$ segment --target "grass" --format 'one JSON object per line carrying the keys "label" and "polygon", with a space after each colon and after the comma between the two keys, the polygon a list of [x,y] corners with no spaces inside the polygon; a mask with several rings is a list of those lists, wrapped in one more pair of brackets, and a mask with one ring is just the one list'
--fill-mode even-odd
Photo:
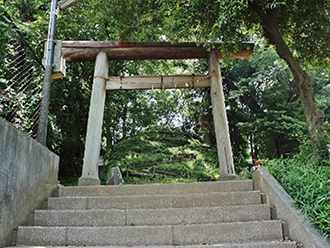
{"label": "grass", "polygon": [[[217,153],[216,149],[205,145],[197,139],[192,137],[187,133],[175,129],[171,129],[164,127],[150,127],[134,136],[124,140],[115,145],[114,149],[106,154],[105,159],[105,167],[109,168],[117,166],[124,172],[123,175],[126,176],[125,172],[129,172],[129,177],[124,178],[125,182],[130,184],[149,183],[165,183],[180,182],[203,181],[209,181],[216,180],[219,174]],[[159,171],[169,173],[163,176]],[[151,166],[145,166],[142,168],[137,168],[147,164]],[[137,178],[139,173],[142,178]]]}
{"label": "grass", "polygon": [[[296,205],[307,217],[310,223],[318,227],[323,233],[324,237],[329,238],[330,236],[330,158],[330,154],[328,159],[326,158],[320,163],[316,164],[312,162],[310,153],[306,151],[301,151],[299,154],[289,159],[276,159],[269,161],[264,161],[263,165],[267,166],[272,174],[279,182],[295,201]],[[324,166],[320,166],[320,164],[324,164]]]}

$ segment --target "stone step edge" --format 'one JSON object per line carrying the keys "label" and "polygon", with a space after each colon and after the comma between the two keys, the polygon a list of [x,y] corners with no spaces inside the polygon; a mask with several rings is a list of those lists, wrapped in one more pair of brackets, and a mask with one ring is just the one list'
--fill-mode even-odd
{"label": "stone step edge", "polygon": [[156,194],[148,195],[150,194],[132,195],[91,195],[71,196],[60,196],[50,197],[47,199],[70,199],[75,198],[73,199],[80,198],[127,198],[148,197],[163,197],[161,196],[168,197],[174,197],[179,196],[177,197],[188,196],[210,196],[236,194],[241,194],[252,193],[252,192],[261,194],[260,190],[248,190],[246,191],[237,191],[213,192],[193,193],[173,194]]}
{"label": "stone step edge", "polygon": [[[165,245],[159,246],[155,245],[137,246],[117,246],[113,245],[105,246],[14,246],[17,248],[69,248],[67,247],[74,248],[242,248],[253,248],[257,245],[257,248],[264,248],[265,246],[270,247],[297,247],[297,243],[294,241],[272,241],[268,242],[258,242],[236,243],[233,244],[229,243],[222,243],[210,245],[175,245],[177,246],[171,245]],[[14,248],[12,247],[3,247],[6,248]]]}
{"label": "stone step edge", "polygon": [[[181,191],[179,190],[186,187],[190,188],[193,186],[202,186],[223,185],[229,188],[235,187],[235,185],[240,184],[249,184],[249,190],[253,189],[253,180],[232,180],[230,181],[215,181],[203,182],[183,183],[161,184],[141,184],[119,185],[110,185],[88,186],[61,186],[59,189],[59,196],[64,195],[72,195],[72,196],[76,194],[80,195],[79,191],[88,190],[96,191],[100,189],[106,189],[108,188],[113,189],[128,190],[133,189],[136,191],[142,190],[148,188],[166,188],[170,190],[176,190]],[[228,192],[225,190],[221,192]],[[186,194],[184,192],[179,194]],[[75,192],[69,192],[73,190]]]}
{"label": "stone step edge", "polygon": [[18,227],[17,245],[33,245],[40,246],[55,245],[59,246],[62,245],[79,246],[83,245],[90,246],[106,246],[113,245],[117,246],[150,245],[170,245],[180,245],[209,244],[226,243],[263,242],[278,241],[283,239],[281,220],[271,220],[269,221],[258,221],[229,223],[211,224],[202,224],[174,226],[170,225],[166,226],[137,226],[115,227],[40,227],[36,226],[32,227]]}
{"label": "stone step edge", "polygon": [[175,185],[187,185],[206,184],[235,184],[238,182],[252,183],[253,181],[252,179],[240,180],[241,179],[237,180],[219,181],[211,181],[195,182],[167,183],[162,183],[142,184],[134,184],[114,185],[106,185],[86,186],[63,186],[61,187],[69,189],[72,188],[93,188],[112,187],[140,187],[159,186],[164,186],[171,187],[168,185],[175,187]]}
{"label": "stone step edge", "polygon": [[158,208],[156,209],[152,208],[138,209],[58,209],[60,210],[52,209],[45,209],[35,210],[34,213],[41,212],[83,212],[92,211],[96,212],[100,211],[100,212],[121,211],[146,211],[151,210],[153,211],[158,210],[162,211],[163,210],[174,210],[172,211],[186,209],[190,210],[194,210],[209,209],[213,210],[222,209],[231,209],[236,207],[238,208],[243,207],[250,208],[262,206],[267,206],[270,210],[270,205],[261,203],[260,204],[242,205],[222,205],[218,206],[202,207],[195,207],[177,208],[173,207],[165,208]]}
{"label": "stone step edge", "polygon": [[78,227],[74,226],[58,227],[35,226],[20,226],[19,225],[18,230],[23,228],[36,228],[40,229],[45,228],[66,229],[70,228],[77,229],[90,228],[107,229],[112,228],[117,229],[138,228],[165,228],[172,227],[170,228],[181,226],[185,226],[189,227],[190,226],[199,227],[217,225],[237,225],[242,224],[242,225],[246,224],[271,223],[280,223],[282,224],[281,220],[261,220],[259,221],[254,221],[238,222],[234,222],[214,223],[209,223],[195,224],[187,225],[183,224],[179,225],[166,225],[158,226],[160,225],[150,226],[116,226],[96,227]]}
{"label": "stone step edge", "polygon": [[57,197],[48,198],[48,209],[93,209],[133,209],[164,208],[175,207],[179,208],[188,207],[219,206],[228,205],[244,205],[261,204],[261,196],[260,191],[247,191],[245,192],[231,192],[207,194],[165,195],[158,195],[152,196],[148,195],[144,196],[94,196],[72,197],[65,197],[55,198]]}
{"label": "stone step edge", "polygon": [[[148,209],[108,209],[102,210],[98,209],[84,210],[36,210],[34,216],[34,224],[38,226],[62,227],[71,226],[83,226],[87,227],[94,226],[100,227],[111,226],[128,226],[132,225],[141,226],[172,225],[192,224],[223,223],[244,222],[266,220],[271,220],[270,206],[267,204],[259,204],[257,205],[240,205],[230,206],[208,207],[184,208],[170,208]],[[83,221],[74,221],[77,219],[83,218]],[[155,221],[155,219],[161,219],[161,221]],[[65,220],[61,215],[65,216]],[[201,216],[199,218],[193,216]]]}

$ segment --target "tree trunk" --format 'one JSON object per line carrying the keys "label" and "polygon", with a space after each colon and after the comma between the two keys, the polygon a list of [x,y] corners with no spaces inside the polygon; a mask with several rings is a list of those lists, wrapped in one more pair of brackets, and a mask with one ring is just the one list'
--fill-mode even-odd
{"label": "tree trunk", "polygon": [[106,133],[106,140],[107,140],[106,142],[107,146],[107,150],[113,150],[113,139],[112,135],[111,128],[109,127]]}
{"label": "tree trunk", "polygon": [[122,120],[123,120],[123,138],[124,140],[127,136],[127,122],[126,124],[127,120],[127,104],[125,104],[123,110]]}
{"label": "tree trunk", "polygon": [[325,117],[324,112],[317,107],[315,101],[313,94],[311,80],[307,74],[301,67],[297,60],[293,56],[290,50],[279,31],[276,20],[276,9],[268,9],[264,11],[259,5],[255,3],[251,3],[251,7],[257,14],[261,19],[261,23],[265,32],[265,35],[268,39],[270,43],[276,46],[276,50],[278,54],[288,65],[290,69],[293,74],[295,81],[295,87],[297,88],[306,121],[308,126],[308,130],[310,135],[313,147],[316,147],[319,143],[319,137],[324,131],[324,123]]}

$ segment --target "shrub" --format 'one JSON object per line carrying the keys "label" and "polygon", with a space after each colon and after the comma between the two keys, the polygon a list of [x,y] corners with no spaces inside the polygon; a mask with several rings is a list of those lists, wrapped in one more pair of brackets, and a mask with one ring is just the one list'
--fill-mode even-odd
{"label": "shrub", "polygon": [[291,196],[294,200],[297,206],[307,217],[311,224],[313,224],[320,228],[326,238],[330,238],[330,159],[329,154],[326,158],[323,153],[323,160],[315,162],[311,150],[308,146],[304,145],[301,149],[300,153],[292,158],[284,159],[276,159],[268,161],[263,161],[263,165],[267,166],[269,170]]}

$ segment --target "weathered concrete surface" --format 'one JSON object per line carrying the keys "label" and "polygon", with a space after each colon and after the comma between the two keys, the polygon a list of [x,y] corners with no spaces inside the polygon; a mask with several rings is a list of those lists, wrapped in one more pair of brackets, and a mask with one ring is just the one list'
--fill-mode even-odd
{"label": "weathered concrete surface", "polygon": [[29,215],[37,208],[39,208],[45,203],[45,199],[52,194],[56,188],[57,181],[59,157],[37,142],[15,128],[4,119],[0,118],[0,224],[0,247],[11,245],[13,237],[13,230],[20,225],[27,224]]}
{"label": "weathered concrete surface", "polygon": [[173,225],[210,223],[231,222],[238,222],[264,220],[270,220],[270,207],[266,204],[261,204],[259,205],[227,206],[221,207],[191,208],[181,209],[183,208],[153,209],[134,209],[120,210],[116,209],[102,210],[39,210],[35,211],[34,220],[34,225],[39,226],[124,226],[130,226],[133,222],[135,226],[148,225]]}
{"label": "weathered concrete surface", "polygon": [[71,245],[96,245],[100,246],[117,245],[133,246],[134,245],[178,245],[201,244],[212,244],[228,242],[234,243],[258,241],[264,241],[281,240],[282,236],[281,221],[259,221],[228,223],[193,225],[163,226],[136,226],[114,227],[19,227],[18,232],[18,245]]}
{"label": "weathered concrete surface", "polygon": [[126,210],[126,215],[127,225],[133,223],[136,225],[178,225],[197,224],[210,223],[233,222],[253,221],[262,220],[270,220],[270,210],[269,205],[263,204],[258,205],[229,206],[217,207],[193,208],[180,208],[158,209],[131,209]]}
{"label": "weathered concrete surface", "polygon": [[117,196],[134,195],[154,195],[177,194],[202,193],[209,192],[207,193],[216,192],[250,191],[253,189],[253,185],[252,180],[236,180],[232,181],[210,182],[188,183],[162,184],[137,185],[103,186],[96,186],[92,187],[88,186],[82,187],[61,187],[59,191],[59,197],[72,196],[112,196],[119,195]]}
{"label": "weathered concrete surface", "polygon": [[51,245],[64,246],[67,244],[66,239],[67,231],[65,227],[39,227],[20,226],[18,229],[17,245]]}
{"label": "weathered concrete surface", "polygon": [[126,222],[126,214],[125,210],[111,209],[113,210],[50,210],[39,210],[35,211],[34,220],[34,225],[37,226],[99,226],[124,226]]}
{"label": "weathered concrete surface", "polygon": [[226,223],[212,224],[196,225],[174,226],[173,229],[173,244],[176,245],[203,244],[212,244],[228,242],[229,243],[233,243],[257,241],[263,241],[282,240],[282,232],[281,225],[280,221],[256,221],[254,222],[242,222]]}
{"label": "weathered concrete surface", "polygon": [[[274,242],[255,242],[251,243],[233,244],[225,244],[205,245],[199,245],[181,246],[175,246],[172,248],[297,248],[296,244],[293,242],[276,242],[272,241]],[[153,247],[148,247],[151,248]]]}
{"label": "weathered concrete surface", "polygon": [[97,245],[104,246],[113,244],[116,245],[125,245],[129,246],[136,245],[149,245],[156,244],[161,245],[172,244],[172,226],[156,227],[145,227],[19,227],[18,232],[18,244],[21,245],[85,245]]}
{"label": "weathered concrete surface", "polygon": [[[147,246],[105,246],[108,248],[297,248],[296,243],[294,242],[276,242],[272,241],[274,242],[258,242],[248,243],[228,244],[224,243],[220,244],[208,245],[199,245],[179,246],[155,246],[151,245]],[[67,246],[18,246],[15,248],[67,248]],[[103,246],[75,246],[71,248],[106,248]]]}
{"label": "weathered concrete surface", "polygon": [[145,209],[168,208],[206,207],[230,205],[255,205],[261,203],[260,191],[243,191],[241,192],[227,192],[203,194],[195,194],[163,195],[157,195],[119,196],[107,197],[103,196],[89,197],[53,197],[48,199],[48,209],[56,210],[87,209]]}
{"label": "weathered concrete surface", "polygon": [[276,213],[276,217],[281,220],[285,222],[288,226],[289,235],[290,239],[297,241],[303,245],[299,247],[310,248],[330,248],[330,242],[322,237],[318,230],[311,226],[300,211],[295,208],[293,199],[289,195],[269,172],[267,168],[260,168],[253,173],[254,189],[259,190],[267,195],[267,200],[269,204],[275,206]]}

